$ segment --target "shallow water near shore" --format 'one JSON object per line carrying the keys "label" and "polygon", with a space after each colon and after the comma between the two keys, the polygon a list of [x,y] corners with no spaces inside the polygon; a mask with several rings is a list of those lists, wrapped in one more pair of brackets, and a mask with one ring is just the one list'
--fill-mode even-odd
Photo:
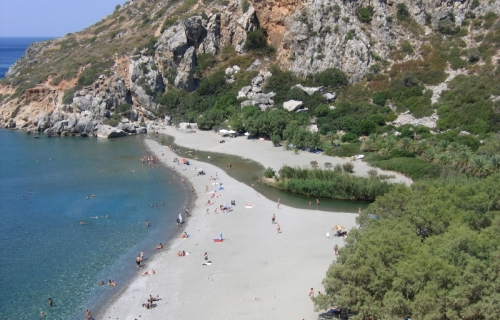
{"label": "shallow water near shore", "polygon": [[[167,148],[170,144],[183,152],[178,153],[180,158],[192,159],[197,156],[200,162],[208,162],[208,156],[212,157],[212,164],[227,172],[229,176],[248,185],[254,184],[254,189],[260,194],[275,202],[279,198],[281,203],[288,206],[301,209],[316,209],[324,211],[358,213],[359,208],[364,209],[371,203],[366,201],[356,201],[340,200],[325,198],[320,198],[320,206],[316,206],[316,198],[308,197],[304,195],[295,194],[268,186],[258,181],[263,175],[265,168],[260,164],[251,160],[232,155],[214,152],[198,151],[180,146],[176,145],[173,137],[163,134],[159,135],[159,142]],[[227,171],[226,166],[231,161],[233,169]],[[154,138],[154,133],[149,136]],[[308,205],[311,200],[312,206]]]}
{"label": "shallow water near shore", "polygon": [[[23,132],[0,130],[0,143],[2,147],[0,173],[0,242],[0,285],[3,293],[0,302],[0,319],[37,319],[41,310],[48,315],[45,319],[82,319],[86,308],[95,311],[105,303],[136,274],[135,255],[144,250],[146,270],[149,257],[154,253],[154,246],[160,242],[166,243],[177,231],[174,221],[188,199],[188,190],[183,186],[172,186],[167,183],[174,177],[170,171],[159,165],[152,168],[139,162],[139,158],[148,153],[144,145],[142,136],[134,136],[117,139],[105,139],[66,137],[48,137],[42,134],[37,139]],[[117,280],[118,287],[98,286],[98,281]],[[47,306],[49,296],[54,300],[54,307]],[[145,226],[145,220],[150,220],[151,228]]]}

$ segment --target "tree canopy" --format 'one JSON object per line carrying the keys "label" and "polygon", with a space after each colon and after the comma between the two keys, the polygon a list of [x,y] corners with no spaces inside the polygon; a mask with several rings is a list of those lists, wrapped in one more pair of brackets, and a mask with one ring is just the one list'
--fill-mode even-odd
{"label": "tree canopy", "polygon": [[496,174],[484,179],[466,178],[415,183],[411,188],[397,186],[384,196],[380,196],[359,218],[361,227],[352,231],[346,241],[346,246],[340,249],[338,259],[330,267],[324,280],[326,294],[315,299],[317,309],[325,309],[334,305],[351,309],[357,313],[355,319],[401,319],[405,317],[420,319],[497,319],[500,312],[500,239],[497,235],[500,231],[500,175]]}

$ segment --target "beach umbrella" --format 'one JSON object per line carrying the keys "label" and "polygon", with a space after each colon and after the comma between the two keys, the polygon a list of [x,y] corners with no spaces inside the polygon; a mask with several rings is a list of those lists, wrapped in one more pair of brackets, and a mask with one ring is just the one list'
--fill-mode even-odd
{"label": "beach umbrella", "polygon": [[244,134],[245,136],[249,136],[251,134],[249,132],[245,132]]}
{"label": "beach umbrella", "polygon": [[345,228],[343,226],[336,224],[338,225],[335,225],[332,229],[332,230],[345,231]]}

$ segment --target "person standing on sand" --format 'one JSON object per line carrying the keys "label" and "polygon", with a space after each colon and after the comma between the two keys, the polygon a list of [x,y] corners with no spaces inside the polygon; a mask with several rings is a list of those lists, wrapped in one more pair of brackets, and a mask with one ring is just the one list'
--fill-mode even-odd
{"label": "person standing on sand", "polygon": [[272,224],[275,224],[275,217],[276,219],[274,212],[272,215]]}
{"label": "person standing on sand", "polygon": [[314,300],[314,290],[312,287],[309,292],[309,296],[311,300]]}
{"label": "person standing on sand", "polygon": [[282,231],[281,230],[279,222],[276,227],[277,231],[277,235],[278,234]]}
{"label": "person standing on sand", "polygon": [[336,243],[334,246],[334,251],[335,255],[338,255],[338,246]]}
{"label": "person standing on sand", "polygon": [[140,256],[141,261],[143,261],[144,254],[145,253],[141,251],[139,256]]}
{"label": "person standing on sand", "polygon": [[204,257],[205,260],[208,260],[208,254],[209,253],[205,252]]}
{"label": "person standing on sand", "polygon": [[280,198],[278,198],[277,205],[278,210],[279,209],[280,203]]}
{"label": "person standing on sand", "polygon": [[92,318],[92,317],[91,313],[89,309],[87,309],[86,312],[86,316],[87,320],[93,319]]}
{"label": "person standing on sand", "polygon": [[141,258],[140,256],[137,256],[136,259],[137,268],[140,268]]}

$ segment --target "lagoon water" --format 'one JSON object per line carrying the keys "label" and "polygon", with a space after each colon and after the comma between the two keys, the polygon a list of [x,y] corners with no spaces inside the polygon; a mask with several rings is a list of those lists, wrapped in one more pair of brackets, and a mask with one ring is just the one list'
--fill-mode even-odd
{"label": "lagoon water", "polygon": [[[168,184],[173,174],[159,165],[153,168],[139,162],[139,158],[147,153],[143,145],[141,135],[116,139],[105,139],[66,137],[49,137],[42,135],[37,139],[23,132],[0,130],[0,219],[0,285],[2,292],[0,303],[0,319],[36,319],[43,310],[47,315],[46,319],[82,319],[86,308],[95,310],[104,303],[136,273],[135,258],[140,251],[144,251],[146,259],[154,252],[154,246],[160,242],[164,243],[176,233],[175,219],[188,199],[188,189]],[[115,279],[119,287],[98,286],[99,280]],[[47,301],[50,296],[54,300],[54,307],[49,307]],[[145,220],[151,221],[151,227],[146,229]],[[155,202],[160,206],[151,207]]]}

